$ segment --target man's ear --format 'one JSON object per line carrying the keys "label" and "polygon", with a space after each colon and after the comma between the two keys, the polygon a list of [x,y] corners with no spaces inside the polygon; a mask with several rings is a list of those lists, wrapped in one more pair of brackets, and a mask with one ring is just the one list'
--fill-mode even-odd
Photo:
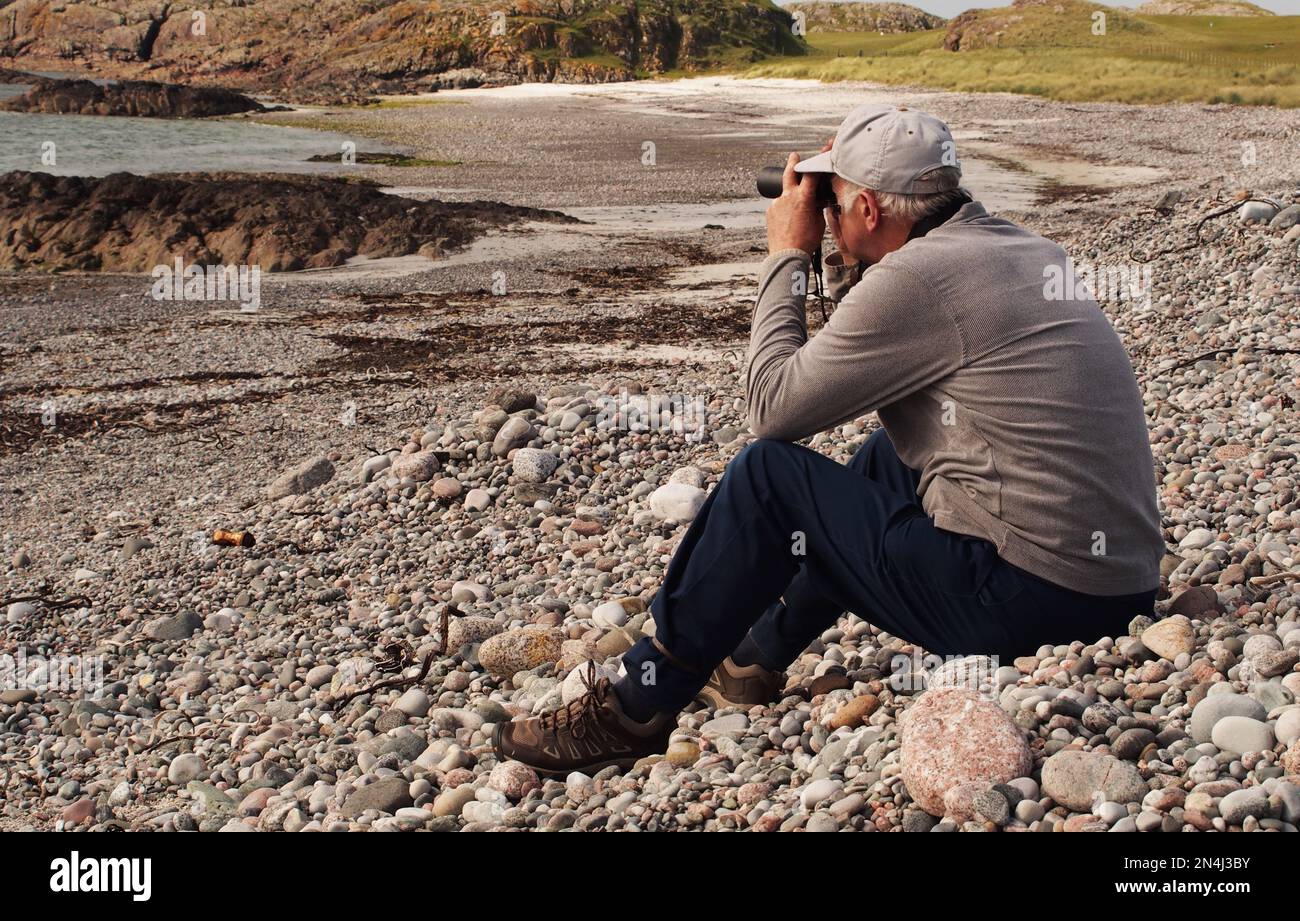
{"label": "man's ear", "polygon": [[878,201],[873,190],[865,189],[859,193],[859,198],[862,202],[864,210],[864,222],[868,232],[873,232],[879,227],[882,217]]}

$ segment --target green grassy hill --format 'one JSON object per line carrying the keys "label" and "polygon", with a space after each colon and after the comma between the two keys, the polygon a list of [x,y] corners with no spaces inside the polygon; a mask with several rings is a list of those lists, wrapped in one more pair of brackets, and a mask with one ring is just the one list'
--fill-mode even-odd
{"label": "green grassy hill", "polygon": [[1106,7],[1104,34],[1093,33],[1097,6],[1075,0],[1023,0],[1012,7],[964,12],[942,29],[883,36],[873,33],[810,33],[805,37],[814,52],[798,61],[772,58],[747,72],[754,76],[795,77],[923,85],[962,91],[1007,91],[1075,101],[1104,100],[1144,103],[1191,101],[1300,107],[1300,16],[1147,16]]}

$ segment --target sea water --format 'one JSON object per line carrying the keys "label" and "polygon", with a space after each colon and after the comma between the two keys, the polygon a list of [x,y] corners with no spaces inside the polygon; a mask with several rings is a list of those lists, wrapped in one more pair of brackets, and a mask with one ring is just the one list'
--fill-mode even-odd
{"label": "sea water", "polygon": [[[201,171],[281,172],[342,174],[357,168],[343,165],[344,142],[353,142],[354,150],[383,151],[389,149],[380,142],[309,129],[266,125],[240,118],[192,119],[166,119],[60,114],[0,112],[0,172],[27,170],[63,175],[100,176],[116,172],[147,173]],[[20,94],[27,88],[13,84],[0,86],[0,101]],[[328,162],[308,162],[310,156],[324,155],[336,158]]]}

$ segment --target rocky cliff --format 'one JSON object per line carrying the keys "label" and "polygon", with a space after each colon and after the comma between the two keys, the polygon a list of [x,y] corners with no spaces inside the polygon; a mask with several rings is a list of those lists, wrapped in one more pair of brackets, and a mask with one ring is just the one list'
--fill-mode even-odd
{"label": "rocky cliff", "polygon": [[754,59],[771,53],[801,53],[806,48],[792,33],[790,16],[767,0],[391,0],[203,0],[184,4],[161,0],[0,0],[0,63],[18,67],[91,70],[99,76],[151,77],[182,82],[195,81],[277,93],[299,99],[425,90],[445,72],[478,69],[498,80],[598,82]]}
{"label": "rocky cliff", "polygon": [[943,17],[930,14],[916,7],[898,3],[829,2],[825,0],[813,0],[813,2],[788,3],[784,8],[790,13],[803,12],[808,32],[869,32],[892,33],[928,30],[941,27],[946,21]]}

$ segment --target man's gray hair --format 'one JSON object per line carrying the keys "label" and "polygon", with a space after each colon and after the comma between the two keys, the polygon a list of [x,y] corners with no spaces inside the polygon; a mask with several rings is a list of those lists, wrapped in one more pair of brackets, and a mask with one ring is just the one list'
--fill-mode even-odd
{"label": "man's gray hair", "polygon": [[[879,206],[886,215],[915,223],[941,210],[956,200],[963,194],[960,189],[955,187],[949,190],[931,193],[913,194],[874,191]],[[841,182],[840,207],[846,210],[856,197],[864,188],[840,177]],[[956,167],[940,167],[933,173],[935,177],[955,185],[960,181],[960,172]]]}

